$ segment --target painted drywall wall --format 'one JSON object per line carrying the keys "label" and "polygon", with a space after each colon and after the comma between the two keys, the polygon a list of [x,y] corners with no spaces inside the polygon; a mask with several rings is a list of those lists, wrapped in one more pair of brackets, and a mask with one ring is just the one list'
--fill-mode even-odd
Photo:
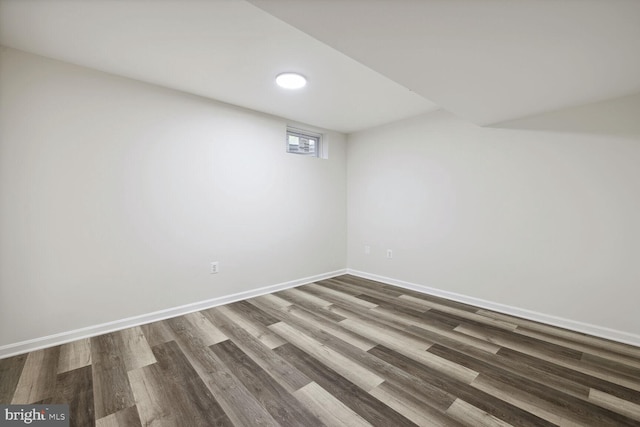
{"label": "painted drywall wall", "polygon": [[[324,160],[285,153],[285,121],[177,92],[4,48],[0,49],[0,346],[26,340],[342,269],[346,259],[346,152],[344,135],[328,132],[329,158]],[[220,261],[220,274],[210,275],[209,262]]]}
{"label": "painted drywall wall", "polygon": [[[498,128],[482,128],[441,111],[348,136],[348,268],[436,289],[639,336],[640,266],[640,132],[637,120],[627,120],[640,106],[640,96],[551,114]],[[386,259],[386,249],[393,249],[393,259]],[[364,245],[371,245],[371,254],[365,254]]]}

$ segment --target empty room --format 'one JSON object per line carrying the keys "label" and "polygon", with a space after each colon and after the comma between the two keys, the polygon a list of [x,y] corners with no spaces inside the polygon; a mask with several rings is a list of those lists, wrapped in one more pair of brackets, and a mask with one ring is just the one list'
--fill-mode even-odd
{"label": "empty room", "polygon": [[640,2],[633,0],[155,0],[0,0],[0,426],[519,426],[640,426]]}

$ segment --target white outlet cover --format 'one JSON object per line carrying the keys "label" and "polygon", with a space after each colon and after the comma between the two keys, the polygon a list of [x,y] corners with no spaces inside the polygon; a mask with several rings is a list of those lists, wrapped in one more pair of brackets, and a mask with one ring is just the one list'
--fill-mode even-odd
{"label": "white outlet cover", "polygon": [[216,260],[216,262],[211,262],[210,267],[210,273],[213,274],[217,274],[219,271],[219,264]]}

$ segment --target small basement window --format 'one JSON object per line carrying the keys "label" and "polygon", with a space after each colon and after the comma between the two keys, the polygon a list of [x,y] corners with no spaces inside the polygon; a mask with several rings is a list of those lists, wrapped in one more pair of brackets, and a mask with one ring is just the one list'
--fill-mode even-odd
{"label": "small basement window", "polygon": [[287,127],[286,139],[287,147],[287,152],[297,154],[315,157],[320,157],[320,153],[322,140],[322,135],[304,130],[296,129],[291,127]]}

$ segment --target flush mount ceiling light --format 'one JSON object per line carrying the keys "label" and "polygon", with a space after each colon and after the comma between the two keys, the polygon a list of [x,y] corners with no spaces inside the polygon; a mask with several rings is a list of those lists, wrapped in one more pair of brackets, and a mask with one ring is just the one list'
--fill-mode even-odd
{"label": "flush mount ceiling light", "polygon": [[276,76],[276,83],[281,87],[287,89],[299,89],[305,86],[307,82],[306,78],[300,74],[291,72],[286,72],[280,74]]}

